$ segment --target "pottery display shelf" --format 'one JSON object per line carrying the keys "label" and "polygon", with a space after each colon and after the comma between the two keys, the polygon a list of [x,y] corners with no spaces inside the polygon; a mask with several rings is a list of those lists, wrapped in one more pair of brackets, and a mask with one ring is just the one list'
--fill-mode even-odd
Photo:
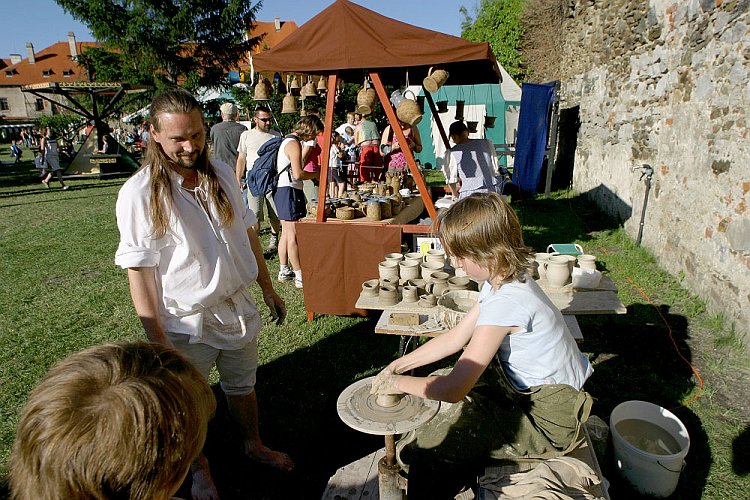
{"label": "pottery display shelf", "polygon": [[571,284],[558,288],[547,287],[546,280],[540,278],[537,282],[556,307],[565,315],[606,314],[627,314],[627,309],[617,295],[617,288],[613,281],[607,276],[603,276],[597,289],[573,288]]}
{"label": "pottery display shelf", "polygon": [[[411,196],[413,197],[403,199],[404,205],[399,213],[391,218],[378,220],[372,220],[365,217],[359,217],[348,220],[339,219],[333,214],[325,220],[328,222],[335,222],[349,224],[353,223],[358,224],[366,223],[373,224],[378,224],[399,225],[406,224],[419,217],[424,209],[424,203],[420,196]],[[315,221],[315,216],[309,215],[300,220],[303,222],[308,221]]]}
{"label": "pottery display shelf", "polygon": [[395,304],[389,304],[381,303],[378,296],[367,296],[361,293],[356,303],[355,307],[359,309],[378,310],[389,310],[399,312],[404,312],[417,313],[425,315],[431,315],[437,312],[437,305],[430,307],[426,307],[420,306],[419,301],[413,302],[406,302],[401,299],[401,287],[399,287],[398,293],[399,301]]}
{"label": "pottery display shelf", "polygon": [[562,287],[551,287],[547,282],[546,278],[542,278],[536,279],[537,284],[546,292],[564,292],[568,291],[579,292],[606,291],[610,291],[617,292],[617,288],[614,282],[606,275],[602,275],[599,285],[595,288],[585,288],[573,287],[571,279],[569,279],[567,284]]}

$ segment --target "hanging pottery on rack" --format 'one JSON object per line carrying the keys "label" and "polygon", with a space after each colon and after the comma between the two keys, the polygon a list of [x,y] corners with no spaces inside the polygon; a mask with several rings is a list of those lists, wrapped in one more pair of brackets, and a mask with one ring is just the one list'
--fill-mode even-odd
{"label": "hanging pottery on rack", "polygon": [[284,114],[291,114],[297,112],[297,105],[295,97],[290,93],[283,98],[282,104],[282,108],[281,113]]}
{"label": "hanging pottery on rack", "polygon": [[299,96],[301,88],[297,78],[296,76],[293,76],[290,84],[288,87],[291,95],[295,96]]}
{"label": "hanging pottery on rack", "polygon": [[366,80],[361,90],[357,93],[357,106],[356,111],[364,115],[369,115],[373,110],[377,97],[375,89],[371,88],[367,80]]}
{"label": "hanging pottery on rack", "polygon": [[326,93],[327,89],[326,77],[325,76],[321,76],[320,80],[318,81],[317,88],[317,92],[322,95]]}
{"label": "hanging pottery on rack", "polygon": [[428,76],[423,79],[423,87],[431,93],[434,93],[440,89],[444,85],[447,80],[449,76],[448,72],[444,70],[440,69],[433,70],[432,66],[428,72]]}
{"label": "hanging pottery on rack", "polygon": [[[495,124],[496,117],[494,111],[494,100],[491,93],[491,89],[488,85],[488,97],[487,99],[490,104],[491,108],[491,114],[485,114],[485,128],[494,128]],[[486,106],[485,111],[486,113]]]}
{"label": "hanging pottery on rack", "polygon": [[304,99],[308,97],[317,97],[318,94],[315,85],[312,80],[312,77],[308,77],[308,82],[304,86],[301,91],[301,98]]}
{"label": "hanging pottery on rack", "polygon": [[[411,127],[416,125],[422,120],[422,114],[416,101],[416,97],[411,90],[406,90],[402,92],[400,89],[396,89],[391,95],[390,100],[396,111],[396,115],[401,122],[409,124]],[[407,97],[407,94],[411,94],[411,98]]]}
{"label": "hanging pottery on rack", "polygon": [[262,76],[261,75],[258,82],[254,88],[253,96],[253,100],[258,101],[268,101],[270,98],[271,89],[271,85],[269,81]]}
{"label": "hanging pottery on rack", "polygon": [[477,133],[478,121],[475,115],[476,113],[476,107],[472,105],[475,103],[474,86],[475,85],[471,85],[469,92],[469,115],[466,121],[466,123],[469,133]]}
{"label": "hanging pottery on rack", "polygon": [[448,111],[448,102],[447,97],[443,96],[441,99],[441,93],[444,94],[444,90],[441,89],[438,93],[438,99],[435,103],[437,108],[438,113],[444,113]]}

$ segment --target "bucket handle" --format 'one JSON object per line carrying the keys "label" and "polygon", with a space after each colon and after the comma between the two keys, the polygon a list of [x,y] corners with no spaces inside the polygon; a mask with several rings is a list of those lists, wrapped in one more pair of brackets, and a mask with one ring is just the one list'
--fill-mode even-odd
{"label": "bucket handle", "polygon": [[416,96],[413,91],[406,89],[402,94],[403,97],[408,99],[406,96],[407,93],[411,94],[413,98],[413,99],[410,100],[416,101]]}
{"label": "bucket handle", "polygon": [[686,462],[687,461],[683,460],[679,469],[680,470],[673,470],[665,466],[662,462],[657,460],[656,462],[663,468],[668,471],[674,473],[678,474],[682,472],[686,466]]}

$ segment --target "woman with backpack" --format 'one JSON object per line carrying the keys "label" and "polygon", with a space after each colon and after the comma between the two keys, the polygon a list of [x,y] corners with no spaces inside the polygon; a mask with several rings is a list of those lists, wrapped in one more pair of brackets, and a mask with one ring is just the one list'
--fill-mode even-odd
{"label": "woman with backpack", "polygon": [[296,237],[296,229],[295,222],[306,215],[306,202],[303,190],[303,180],[318,179],[319,172],[311,172],[303,170],[302,151],[301,142],[305,141],[314,140],[319,133],[324,130],[324,126],[319,117],[311,115],[303,117],[296,123],[294,129],[282,142],[278,153],[276,166],[277,172],[282,172],[279,176],[274,199],[282,229],[278,247],[279,262],[280,264],[279,281],[288,281],[293,279],[297,288],[302,288],[302,274]]}

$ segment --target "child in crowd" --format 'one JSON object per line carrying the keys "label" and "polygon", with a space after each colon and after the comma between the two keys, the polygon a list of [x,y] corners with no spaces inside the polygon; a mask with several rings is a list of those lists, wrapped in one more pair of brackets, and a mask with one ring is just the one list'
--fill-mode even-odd
{"label": "child in crowd", "polygon": [[178,490],[192,463],[201,450],[205,440],[208,421],[217,406],[213,394],[201,374],[176,351],[159,344],[136,342],[97,346],[72,355],[55,365],[33,391],[21,415],[10,463],[10,485],[14,499],[24,500],[76,498],[107,499],[148,499],[167,500]]}
{"label": "child in crowd", "polygon": [[[478,193],[460,200],[438,217],[438,233],[446,252],[452,256],[453,264],[481,283],[478,302],[455,327],[388,365],[374,380],[371,392],[375,394],[409,394],[445,402],[436,417],[422,427],[403,436],[397,446],[399,462],[409,474],[409,498],[452,498],[462,487],[470,483],[491,459],[544,459],[562,455],[572,450],[582,439],[582,426],[589,414],[592,399],[581,387],[593,371],[587,357],[581,353],[565,327],[562,315],[531,277],[532,250],[524,244],[520,223],[513,209],[496,193]],[[453,368],[424,377],[399,375],[456,354],[461,353]]]}
{"label": "child in crowd", "polygon": [[343,164],[344,153],[343,148],[345,147],[341,136],[335,131],[333,131],[329,159],[329,196],[333,198],[343,198],[345,194],[347,181],[346,168]]}

